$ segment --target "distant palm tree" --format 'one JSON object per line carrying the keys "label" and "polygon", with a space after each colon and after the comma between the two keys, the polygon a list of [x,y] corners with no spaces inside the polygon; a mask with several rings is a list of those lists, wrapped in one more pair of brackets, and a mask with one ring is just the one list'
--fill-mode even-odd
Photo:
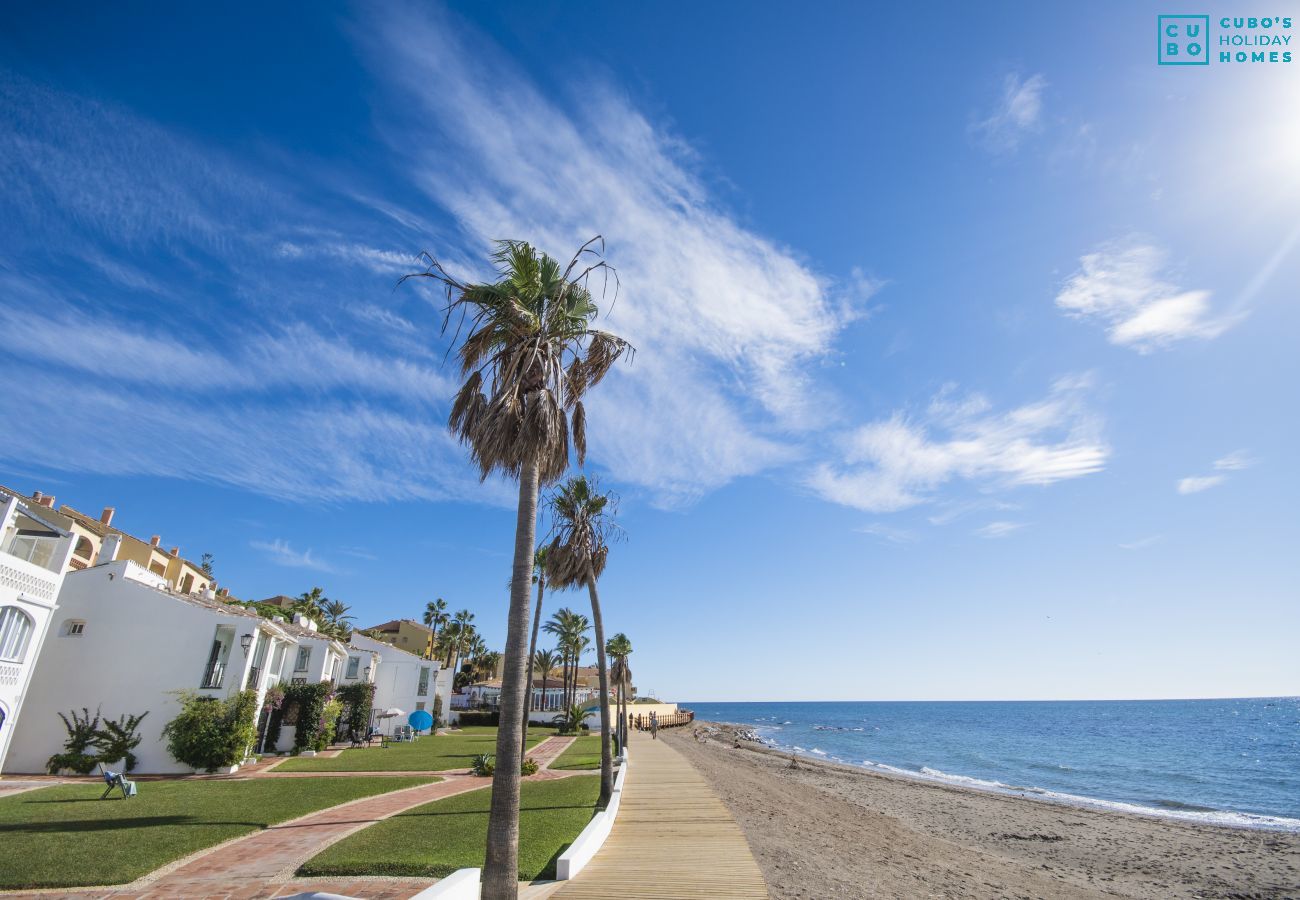
{"label": "distant palm tree", "polygon": [[550,620],[543,625],[543,630],[557,638],[558,647],[562,655],[563,702],[566,707],[572,705],[570,697],[570,688],[571,682],[576,684],[576,672],[578,659],[585,647],[583,635],[590,626],[586,616],[576,613],[568,608],[562,608],[555,613]]}
{"label": "distant palm tree", "polygon": [[291,610],[319,622],[325,621],[325,608],[331,601],[324,596],[323,589],[319,587],[313,587],[310,591],[304,592],[292,603]]}
{"label": "distant palm tree", "polygon": [[452,620],[446,627],[453,632],[454,639],[451,648],[452,655],[446,660],[454,673],[459,668],[461,656],[469,654],[477,637],[477,630],[473,624],[474,614],[465,608],[456,613]]}
{"label": "distant palm tree", "polygon": [[610,680],[616,686],[618,693],[618,742],[620,748],[625,748],[627,739],[627,695],[632,683],[632,675],[628,662],[628,657],[632,651],[632,645],[626,635],[620,632],[607,641],[606,652],[610,659]]}
{"label": "distant palm tree", "polygon": [[435,600],[427,603],[423,617],[424,624],[432,629],[431,643],[435,643],[440,629],[450,618],[447,612],[447,602],[440,597]]}
{"label": "distant palm tree", "polygon": [[596,479],[580,475],[571,477],[547,501],[555,535],[548,547],[548,563],[552,586],[560,589],[586,587],[590,598],[597,659],[601,724],[601,788],[598,806],[606,806],[612,794],[613,774],[609,693],[609,677],[602,612],[599,599],[598,580],[606,565],[610,541],[622,534],[613,518],[617,502],[613,495],[602,492]]}
{"label": "distant palm tree", "polygon": [[[631,347],[624,339],[591,327],[598,311],[587,282],[593,273],[607,276],[613,272],[592,248],[598,237],[583,246],[566,267],[522,241],[499,241],[492,256],[500,277],[493,283],[467,283],[451,276],[436,259],[424,253],[425,271],[406,276],[432,278],[448,291],[443,331],[455,317],[462,372],[467,378],[452,406],[448,426],[468,448],[484,479],[495,471],[518,480],[519,490],[501,705],[482,894],[490,900],[511,900],[517,896],[519,792],[529,610],[529,578],[535,550],[538,495],[541,485],[557,482],[568,468],[570,439],[581,464],[586,454],[586,414],[581,400]],[[458,339],[466,319],[469,327],[463,340]]]}
{"label": "distant palm tree", "polygon": [[549,676],[554,669],[558,661],[557,653],[552,650],[539,650],[535,653],[533,662],[536,669],[541,673],[542,686],[541,690],[542,708],[547,709],[546,701]]}
{"label": "distant palm tree", "polygon": [[523,721],[523,753],[527,750],[527,736],[530,714],[533,708],[532,696],[533,672],[541,619],[543,598],[546,581],[546,548],[542,547],[537,549],[534,556],[533,581],[537,586],[537,598],[534,612],[526,678],[527,692],[524,704]]}

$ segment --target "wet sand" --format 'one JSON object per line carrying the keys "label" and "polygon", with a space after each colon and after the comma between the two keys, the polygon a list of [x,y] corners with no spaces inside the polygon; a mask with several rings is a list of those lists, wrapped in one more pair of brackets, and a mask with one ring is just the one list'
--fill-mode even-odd
{"label": "wet sand", "polygon": [[775,898],[865,897],[894,898],[1201,898],[1213,900],[1300,900],[1300,835],[1185,823],[1112,811],[1077,808],[1043,801],[921,781],[801,758],[792,769],[789,756],[741,739],[744,729],[698,722],[695,728],[664,730],[660,736],[685,754],[708,779],[741,825]]}

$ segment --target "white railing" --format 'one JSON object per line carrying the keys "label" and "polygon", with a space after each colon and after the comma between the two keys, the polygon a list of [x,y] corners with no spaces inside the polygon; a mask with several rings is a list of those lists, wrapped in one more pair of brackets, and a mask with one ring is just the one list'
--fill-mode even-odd
{"label": "white railing", "polygon": [[59,576],[39,566],[16,557],[6,554],[0,562],[0,585],[40,600],[53,604],[59,587]]}
{"label": "white railing", "polygon": [[20,666],[9,664],[0,664],[0,686],[12,687],[20,684],[21,680],[22,670]]}
{"label": "white railing", "polygon": [[557,860],[557,880],[563,881],[570,879],[579,873],[590,861],[600,849],[612,830],[621,801],[622,792],[628,769],[628,761],[625,749],[623,760],[616,778],[610,800],[605,810],[597,813],[569,847]]}

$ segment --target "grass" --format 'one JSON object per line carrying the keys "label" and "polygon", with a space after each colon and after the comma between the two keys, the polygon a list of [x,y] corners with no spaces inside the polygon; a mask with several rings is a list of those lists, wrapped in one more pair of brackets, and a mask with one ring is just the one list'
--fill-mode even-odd
{"label": "grass", "polygon": [[574,741],[551,765],[550,768],[560,770],[582,770],[599,769],[601,760],[600,743],[599,735],[578,736]]}
{"label": "grass", "polygon": [[[393,743],[386,749],[375,747],[344,750],[336,757],[293,758],[282,763],[274,770],[284,772],[393,772],[438,771],[469,768],[474,756],[485,753],[495,754],[497,728],[485,726],[473,726],[452,734],[421,737],[412,742]],[[549,734],[529,732],[529,747],[533,746]]]}
{"label": "grass", "polygon": [[61,785],[0,798],[0,889],[53,888],[126,883],[200,849],[344,802],[438,780],[414,777],[364,777],[352,778],[261,779],[242,781],[174,781],[140,782],[138,797],[99,800],[104,784]]}
{"label": "grass", "polygon": [[[372,825],[329,847],[301,867],[297,874],[317,876],[355,876],[370,875],[444,877],[461,868],[484,865],[490,791],[485,788],[427,804]],[[599,792],[599,778],[578,776],[555,780],[521,784],[519,871],[520,880],[554,877],[556,860],[591,820]]]}

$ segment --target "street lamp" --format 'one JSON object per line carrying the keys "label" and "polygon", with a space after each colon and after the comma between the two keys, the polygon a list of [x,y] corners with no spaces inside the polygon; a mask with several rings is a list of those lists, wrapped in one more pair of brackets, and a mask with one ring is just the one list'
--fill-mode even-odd
{"label": "street lamp", "polygon": [[370,675],[372,668],[371,666],[366,666],[364,669],[364,680],[368,682],[370,679]]}
{"label": "street lamp", "polygon": [[253,641],[253,636],[250,632],[241,637],[240,642],[242,649],[246,655],[249,651]]}

